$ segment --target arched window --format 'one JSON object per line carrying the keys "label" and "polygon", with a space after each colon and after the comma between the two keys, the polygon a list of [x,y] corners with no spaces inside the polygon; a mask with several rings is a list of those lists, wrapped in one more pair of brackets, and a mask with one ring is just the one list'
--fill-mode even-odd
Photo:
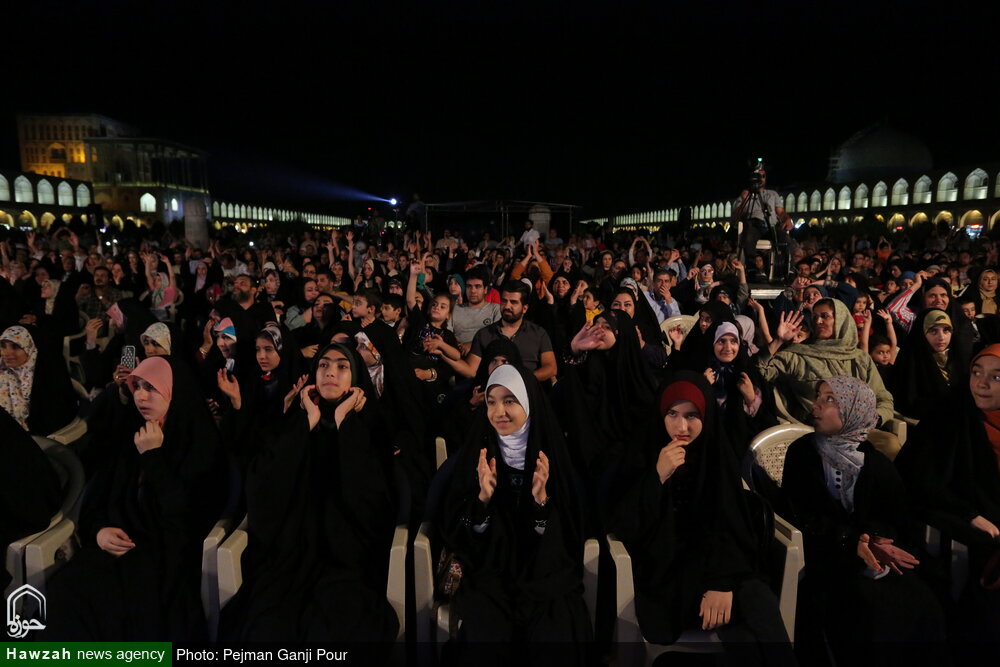
{"label": "arched window", "polygon": [[73,194],[72,187],[67,182],[63,181],[57,185],[57,192],[58,204],[61,206],[73,206]]}
{"label": "arched window", "polygon": [[212,206],[212,212],[213,218],[217,218],[221,216],[220,209],[220,203],[217,201],[213,201]]}
{"label": "arched window", "polygon": [[241,220],[246,218],[246,209],[244,205],[240,205],[238,209],[238,216]]}
{"label": "arched window", "polygon": [[76,193],[77,207],[85,207],[91,205],[91,192],[85,185],[81,184],[76,187]]}
{"label": "arched window", "polygon": [[851,189],[847,186],[845,186],[839,191],[838,206],[839,209],[849,209],[851,206]]}
{"label": "arched window", "polygon": [[879,181],[874,187],[872,192],[871,203],[872,207],[884,207],[887,203],[887,186],[885,182]]}
{"label": "arched window", "polygon": [[711,217],[714,218],[718,217],[718,208],[717,204],[712,204],[711,207]]}
{"label": "arched window", "polygon": [[9,201],[10,199],[10,192],[9,183],[7,179],[2,175],[0,175],[0,200]]}
{"label": "arched window", "polygon": [[173,197],[170,201],[170,207],[171,211],[176,212],[180,211],[179,210],[179,204],[177,199]]}
{"label": "arched window", "polygon": [[29,180],[23,176],[19,176],[15,181],[15,202],[34,202],[34,191]]}
{"label": "arched window", "polygon": [[985,199],[987,195],[988,181],[988,177],[985,171],[981,169],[976,169],[967,176],[964,186],[964,199]]}
{"label": "arched window", "polygon": [[831,188],[824,193],[823,202],[823,210],[832,210],[835,208],[836,200],[836,195],[833,189]]}
{"label": "arched window", "polygon": [[913,192],[913,203],[918,204],[925,204],[931,202],[931,179],[925,175],[916,181]]}
{"label": "arched window", "polygon": [[893,186],[892,193],[892,205],[908,205],[908,182],[904,179],[900,178]]}
{"label": "arched window", "polygon": [[[869,203],[868,198],[869,193],[868,188],[865,184],[860,184],[856,189],[854,195],[854,208],[867,208]],[[884,187],[884,184],[880,183]]]}
{"label": "arched window", "polygon": [[796,200],[794,194],[789,193],[786,198],[785,203],[785,208],[786,212],[795,212],[795,206]]}
{"label": "arched window", "polygon": [[937,195],[937,201],[941,202],[946,201],[957,201],[957,176],[950,172],[941,177],[938,184]]}
{"label": "arched window", "polygon": [[822,202],[821,194],[817,189],[811,194],[810,198],[809,211],[817,211],[821,210]]}
{"label": "arched window", "polygon": [[732,214],[732,203],[727,201],[725,207],[725,214],[727,218],[731,218]]}
{"label": "arched window", "polygon": [[801,192],[798,196],[797,203],[797,208],[798,212],[804,212],[809,210],[809,203],[807,194],[805,192]]}
{"label": "arched window", "polygon": [[37,183],[38,204],[55,204],[55,197],[54,190],[51,184],[48,180],[43,179]]}
{"label": "arched window", "polygon": [[140,197],[140,212],[149,213],[156,213],[156,200],[155,196],[147,192]]}

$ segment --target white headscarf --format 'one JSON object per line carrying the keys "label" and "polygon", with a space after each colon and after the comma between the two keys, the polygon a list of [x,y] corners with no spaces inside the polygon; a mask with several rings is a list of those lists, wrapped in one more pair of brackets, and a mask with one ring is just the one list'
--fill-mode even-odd
{"label": "white headscarf", "polygon": [[513,366],[505,364],[495,369],[487,381],[487,394],[493,386],[502,386],[508,389],[520,403],[526,414],[527,418],[521,428],[511,435],[497,435],[502,457],[507,465],[518,470],[524,470],[530,424],[530,406],[527,389],[523,379],[520,374]]}

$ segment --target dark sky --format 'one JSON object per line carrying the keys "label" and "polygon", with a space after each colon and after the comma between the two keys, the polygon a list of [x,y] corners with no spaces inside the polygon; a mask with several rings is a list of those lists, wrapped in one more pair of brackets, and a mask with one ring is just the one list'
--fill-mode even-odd
{"label": "dark sky", "polygon": [[996,9],[964,2],[933,6],[899,3],[733,3],[448,2],[400,8],[378,2],[224,3],[16,2],[6,40],[9,68],[5,99],[0,108],[0,167],[18,168],[14,116],[19,111],[94,111],[132,123],[147,132],[209,150],[213,196],[347,214],[361,204],[338,198],[337,185],[388,197],[420,192],[426,201],[509,198],[582,204],[590,216],[700,201],[733,193],[747,178],[746,159],[761,154],[768,159],[773,186],[824,178],[831,149],[864,126],[884,120],[927,141],[938,164],[1000,159],[997,78],[1000,50],[992,46]]}

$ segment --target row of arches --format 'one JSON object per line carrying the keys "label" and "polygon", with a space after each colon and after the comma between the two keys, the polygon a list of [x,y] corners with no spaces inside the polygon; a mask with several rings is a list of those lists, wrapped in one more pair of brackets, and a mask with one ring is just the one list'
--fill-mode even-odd
{"label": "row of arches", "polygon": [[[873,207],[902,206],[913,204],[928,204],[932,202],[954,202],[959,200],[959,177],[952,172],[946,172],[935,184],[929,176],[924,175],[915,180],[912,185],[906,178],[899,178],[890,186],[884,181],[879,181],[870,189],[864,182],[853,188],[844,185],[838,191],[831,187],[821,194],[818,189],[811,192],[789,193],[784,198],[785,209],[787,213],[857,209]],[[989,197],[989,176],[983,169],[977,168],[970,172],[962,182],[962,200],[981,200]],[[1000,173],[994,181],[993,197],[1000,197]]]}
{"label": "row of arches", "polygon": [[13,188],[8,180],[4,175],[0,174],[0,201],[11,201],[13,196],[13,201],[19,203],[31,203],[46,204],[82,208],[90,205],[92,201],[90,189],[84,184],[78,184],[75,189],[65,181],[60,181],[54,188],[50,181],[44,178],[34,184],[26,177],[22,175],[14,179]]}
{"label": "row of arches", "polygon": [[345,217],[297,212],[286,210],[252,206],[216,201],[212,202],[212,215],[215,220],[222,219],[252,221],[291,220],[300,219],[312,224],[334,226],[342,226],[351,224],[351,220]]}
{"label": "row of arches", "polygon": [[[666,222],[678,221],[681,208],[662,210],[616,216],[612,218],[614,227],[625,226],[631,226],[647,224],[660,224]],[[607,218],[601,218],[583,222],[607,222]]]}

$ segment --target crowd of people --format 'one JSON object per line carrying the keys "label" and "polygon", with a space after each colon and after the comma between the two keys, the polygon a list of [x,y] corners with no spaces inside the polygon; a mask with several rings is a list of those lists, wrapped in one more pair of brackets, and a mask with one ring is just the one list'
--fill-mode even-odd
{"label": "crowd of people", "polygon": [[[947,643],[1000,637],[1000,309],[997,243],[938,227],[886,236],[807,228],[791,233],[787,280],[774,301],[752,298],[751,286],[767,277],[770,258],[760,253],[739,262],[735,240],[715,233],[638,234],[600,230],[536,230],[529,220],[519,237],[385,229],[219,234],[201,249],[161,228],[112,235],[76,222],[43,231],[7,230],[0,245],[0,404],[4,543],[43,528],[61,501],[58,481],[31,435],[49,436],[79,416],[87,420],[88,434],[73,446],[88,474],[74,557],[48,581],[48,638],[70,640],[205,639],[199,589],[202,538],[221,516],[246,517],[249,545],[243,557],[243,586],[221,614],[220,640],[392,641],[399,625],[384,595],[393,526],[429,521],[441,551],[437,590],[459,617],[458,644],[564,642],[566,662],[587,662],[587,643],[611,634],[590,620],[582,589],[583,540],[614,533],[633,557],[638,621],[646,640],[672,644],[688,629],[715,630],[726,648],[765,664],[794,664],[811,645],[827,645],[839,662],[878,642],[928,642],[948,662]],[[772,509],[803,532],[806,553],[793,652],[783,625],[768,558]],[[816,428],[789,446],[781,481],[745,473],[751,440],[783,416]],[[956,600],[921,540],[925,523],[969,547],[969,578]],[[448,459],[437,468],[435,439],[447,442]],[[904,443],[895,424],[910,422]],[[675,316],[696,318],[689,331]]]}

